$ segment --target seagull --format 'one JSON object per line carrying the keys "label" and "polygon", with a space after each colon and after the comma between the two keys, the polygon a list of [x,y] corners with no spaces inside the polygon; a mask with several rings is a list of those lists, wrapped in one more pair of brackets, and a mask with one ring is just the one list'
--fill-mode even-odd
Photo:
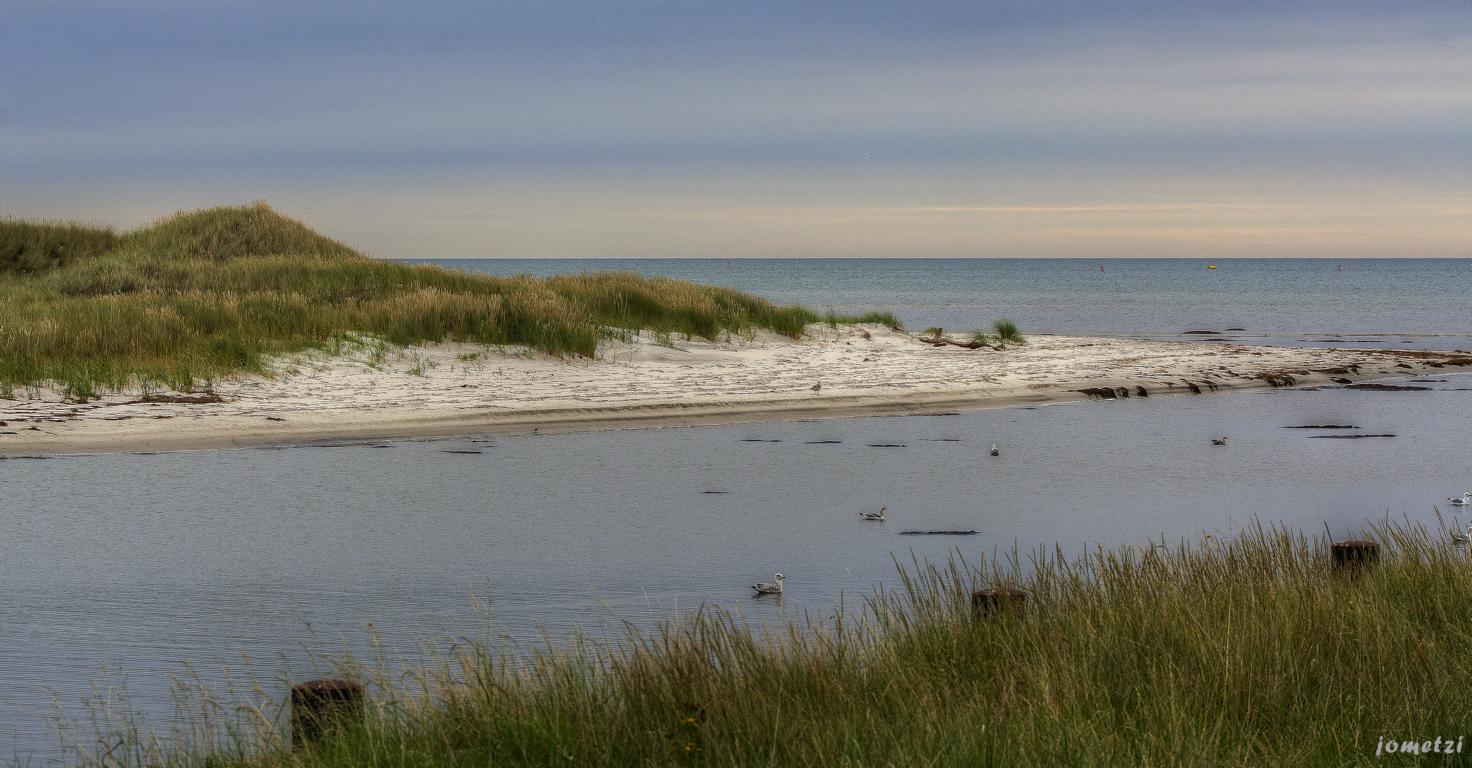
{"label": "seagull", "polygon": [[822,386],[820,380],[809,389],[814,392],[820,392]]}
{"label": "seagull", "polygon": [[1000,451],[997,444],[993,443],[990,450],[990,456],[996,457],[1000,455]]}
{"label": "seagull", "polygon": [[1211,444],[1215,446],[1223,446],[1227,445],[1227,437],[1223,436],[1223,437],[1211,439]]}
{"label": "seagull", "polygon": [[1466,491],[1462,497],[1449,497],[1448,500],[1452,506],[1467,506],[1472,505],[1472,491]]}
{"label": "seagull", "polygon": [[1467,533],[1456,530],[1451,531],[1450,535],[1453,540],[1457,542],[1464,542],[1472,541],[1472,525],[1469,525]]}
{"label": "seagull", "polygon": [[780,573],[775,573],[774,582],[770,583],[760,582],[751,586],[758,595],[769,594],[775,594],[779,595],[783,593],[783,584],[784,576]]}
{"label": "seagull", "polygon": [[884,521],[887,507],[882,505],[878,512],[860,512],[859,515],[864,521]]}

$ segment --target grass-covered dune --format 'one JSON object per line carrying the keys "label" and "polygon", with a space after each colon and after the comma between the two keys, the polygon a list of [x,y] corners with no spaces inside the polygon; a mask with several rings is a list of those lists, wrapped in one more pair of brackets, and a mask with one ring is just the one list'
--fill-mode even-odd
{"label": "grass-covered dune", "polygon": [[[1018,568],[910,568],[905,590],[872,599],[863,619],[767,636],[710,611],[614,650],[596,646],[511,660],[483,649],[472,650],[440,669],[378,687],[367,717],[303,750],[288,750],[276,732],[233,731],[233,738],[178,741],[152,756],[153,763],[259,766],[484,766],[488,765],[1097,766],[1376,765],[1380,740],[1455,743],[1472,719],[1472,572],[1465,552],[1436,542],[1424,530],[1380,530],[1382,560],[1354,575],[1333,569],[1325,542],[1282,531],[1250,531],[1235,541],[1206,541],[1185,549],[1097,553],[1079,561],[1041,552],[1032,575],[1018,579]],[[972,587],[1002,582],[1027,590],[1026,604],[985,618],[973,618],[968,596]],[[1428,757],[1433,764],[1468,762],[1472,744],[1462,754]],[[197,720],[198,733],[221,733],[223,722]],[[270,714],[243,719],[266,724]]]}
{"label": "grass-covered dune", "polygon": [[10,219],[0,219],[0,275],[35,273],[57,268],[112,249],[117,246],[117,236],[109,229],[64,222],[32,222]]}
{"label": "grass-covered dune", "polygon": [[[102,390],[154,384],[181,390],[232,372],[263,372],[268,356],[321,347],[350,334],[367,334],[397,345],[444,341],[524,345],[556,355],[592,356],[601,339],[643,329],[706,338],[764,328],[795,337],[817,320],[847,321],[861,318],[822,318],[803,307],[780,307],[740,291],[625,273],[602,273],[540,279],[492,276],[370,259],[260,204],[181,213],[137,230],[121,233],[73,224],[0,220],[0,394],[17,387],[53,385],[80,399]],[[875,314],[862,320],[895,323],[892,316]]]}

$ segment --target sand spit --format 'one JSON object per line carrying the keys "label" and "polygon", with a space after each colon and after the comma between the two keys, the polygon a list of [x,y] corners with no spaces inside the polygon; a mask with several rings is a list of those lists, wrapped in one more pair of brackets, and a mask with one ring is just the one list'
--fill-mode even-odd
{"label": "sand spit", "polygon": [[1202,393],[1238,388],[1319,384],[1472,366],[1472,355],[1420,351],[1303,348],[1035,335],[1026,346],[1000,350],[939,345],[879,326],[831,328],[815,325],[801,342],[765,333],[716,343],[675,339],[664,344],[648,333],[629,343],[606,343],[595,360],[561,360],[523,349],[447,344],[389,351],[370,343],[344,356],[303,355],[277,362],[277,375],[223,381],[200,393],[119,392],[87,403],[67,402],[53,391],[15,393],[19,400],[0,400],[0,456],[127,451],[152,451],[523,432],[677,425],[855,415],[919,413],[1072,399]]}

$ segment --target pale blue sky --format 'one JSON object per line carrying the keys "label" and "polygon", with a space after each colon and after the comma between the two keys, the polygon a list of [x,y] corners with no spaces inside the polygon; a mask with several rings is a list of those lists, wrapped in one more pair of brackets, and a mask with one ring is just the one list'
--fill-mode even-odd
{"label": "pale blue sky", "polygon": [[0,214],[85,218],[129,227],[178,209],[261,200],[382,257],[806,256],[1466,256],[1472,246],[1472,2],[946,2],[934,3],[676,2],[102,2],[0,0]]}

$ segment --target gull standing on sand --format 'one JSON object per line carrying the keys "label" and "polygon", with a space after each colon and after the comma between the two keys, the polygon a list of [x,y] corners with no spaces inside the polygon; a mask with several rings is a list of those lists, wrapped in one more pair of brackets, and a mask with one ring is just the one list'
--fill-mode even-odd
{"label": "gull standing on sand", "polygon": [[784,576],[780,572],[775,574],[773,583],[759,582],[751,586],[758,595],[771,594],[775,594],[779,595],[783,593],[783,584]]}
{"label": "gull standing on sand", "polygon": [[883,521],[886,519],[885,514],[887,510],[887,506],[881,506],[878,512],[860,512],[859,515],[863,521]]}

